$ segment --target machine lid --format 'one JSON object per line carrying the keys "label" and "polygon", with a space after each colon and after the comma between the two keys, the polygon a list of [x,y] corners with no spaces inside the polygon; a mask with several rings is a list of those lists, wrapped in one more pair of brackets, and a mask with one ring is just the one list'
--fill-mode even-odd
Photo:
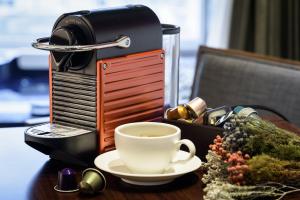
{"label": "machine lid", "polygon": [[44,50],[50,50],[54,60],[54,64],[53,68],[59,71],[66,71],[67,69],[80,70],[88,66],[97,67],[88,64],[93,56],[98,60],[123,56],[138,53],[162,49],[162,30],[160,22],[155,13],[148,7],[141,5],[130,5],[128,6],[105,9],[67,13],[59,17],[54,26],[48,44],[46,40],[39,40],[32,44],[33,47]]}
{"label": "machine lid", "polygon": [[[90,11],[81,11],[64,14],[55,22],[49,44],[45,44],[44,40],[42,44],[39,40],[33,43],[32,46],[39,49],[60,52],[79,52],[97,50],[113,47],[118,47],[113,49],[118,50],[122,50],[122,48],[134,49],[139,48],[140,50],[133,53],[141,52],[145,51],[161,49],[162,45],[162,32],[160,23],[154,12],[148,7],[140,5],[134,6],[131,5],[123,7]],[[87,39],[85,46],[76,36],[81,33],[81,39]]]}
{"label": "machine lid", "polygon": [[163,24],[161,25],[162,31],[162,32],[164,35],[179,34],[180,32],[180,27],[175,25],[169,24]]}

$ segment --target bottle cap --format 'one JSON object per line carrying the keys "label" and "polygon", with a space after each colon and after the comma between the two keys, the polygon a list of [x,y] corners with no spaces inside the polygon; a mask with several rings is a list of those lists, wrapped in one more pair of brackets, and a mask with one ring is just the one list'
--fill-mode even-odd
{"label": "bottle cap", "polygon": [[58,172],[58,180],[57,184],[54,188],[56,191],[61,192],[75,192],[79,190],[76,178],[76,173],[73,169],[69,168],[65,168]]}

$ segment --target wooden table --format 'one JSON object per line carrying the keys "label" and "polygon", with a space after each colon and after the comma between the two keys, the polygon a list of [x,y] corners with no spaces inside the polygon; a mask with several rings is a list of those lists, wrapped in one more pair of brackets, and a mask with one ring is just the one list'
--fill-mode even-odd
{"label": "wooden table", "polygon": [[[142,187],[134,186],[124,183],[120,179],[109,174],[105,174],[108,182],[108,187],[104,192],[95,196],[85,196],[78,193],[72,193],[68,194],[55,192],[53,188],[56,184],[58,171],[65,167],[73,167],[77,172],[78,180],[80,179],[82,168],[66,165],[56,161],[50,160],[48,156],[44,155],[28,146],[24,142],[24,137],[23,133],[25,128],[6,128],[0,130],[0,199],[6,200],[15,199],[19,200],[24,199],[111,199],[122,200],[128,199],[132,200],[139,199],[163,200],[170,199],[170,200],[203,199],[203,185],[201,182],[202,172],[199,170],[193,173],[187,174],[177,179],[173,182],[164,186],[148,187]],[[281,127],[291,130],[300,134],[300,129],[295,126],[279,120],[273,119],[273,121]],[[300,194],[293,194],[285,199],[300,199]]]}

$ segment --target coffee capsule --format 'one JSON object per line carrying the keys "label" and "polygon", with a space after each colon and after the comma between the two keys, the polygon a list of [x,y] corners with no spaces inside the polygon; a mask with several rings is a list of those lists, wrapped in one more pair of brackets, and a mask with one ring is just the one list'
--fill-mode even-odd
{"label": "coffee capsule", "polygon": [[176,120],[181,118],[184,119],[188,119],[189,117],[189,113],[186,107],[182,105],[177,106],[179,107],[174,108],[170,108],[166,110],[166,113],[165,118],[169,119],[170,120]]}
{"label": "coffee capsule", "polygon": [[237,112],[237,114],[238,116],[248,118],[246,117],[260,118],[258,115],[257,111],[252,108],[248,107],[244,108],[243,108],[238,111],[240,112]]}
{"label": "coffee capsule", "polygon": [[186,107],[182,105],[179,105],[177,108],[180,118],[185,119],[189,119],[190,117],[189,113]]}
{"label": "coffee capsule", "polygon": [[79,190],[76,178],[76,173],[73,169],[69,168],[65,168],[58,172],[58,180],[57,184],[54,188],[56,191],[61,192],[75,192]]}
{"label": "coffee capsule", "polygon": [[242,106],[238,106],[234,107],[233,111],[234,111],[235,114],[239,113],[244,107]]}
{"label": "coffee capsule", "polygon": [[166,110],[165,113],[165,118],[171,120],[176,120],[180,118],[180,116],[178,112],[177,108],[170,108]]}
{"label": "coffee capsule", "polygon": [[232,110],[231,107],[227,106],[224,106],[220,107],[212,109],[208,109],[205,113],[203,121],[204,126],[205,125],[210,125],[215,126],[215,124],[220,118],[228,113]]}
{"label": "coffee capsule", "polygon": [[89,168],[85,170],[84,170],[82,174],[82,180],[79,184],[80,192],[87,194],[95,194],[104,190],[106,186],[106,180],[104,176],[99,170],[93,168]]}
{"label": "coffee capsule", "polygon": [[215,126],[220,126],[226,122],[227,121],[234,116],[234,112],[232,111],[229,112],[221,117],[215,122]]}
{"label": "coffee capsule", "polygon": [[206,102],[202,99],[198,97],[195,98],[186,104],[185,104],[187,108],[191,114],[193,118],[198,118],[207,108]]}

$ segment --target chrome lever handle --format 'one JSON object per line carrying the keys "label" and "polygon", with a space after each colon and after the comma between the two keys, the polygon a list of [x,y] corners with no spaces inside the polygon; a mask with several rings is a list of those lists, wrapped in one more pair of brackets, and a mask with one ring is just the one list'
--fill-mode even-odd
{"label": "chrome lever handle", "polygon": [[85,45],[63,45],[47,44],[48,41],[49,43],[49,37],[48,39],[42,38],[43,39],[38,39],[37,42],[33,42],[32,45],[32,47],[43,50],[53,51],[60,52],[80,52],[89,51],[107,48],[114,47],[126,48],[130,47],[131,43],[131,41],[130,37],[126,36],[123,36],[116,40],[117,41],[103,43],[99,44]]}

